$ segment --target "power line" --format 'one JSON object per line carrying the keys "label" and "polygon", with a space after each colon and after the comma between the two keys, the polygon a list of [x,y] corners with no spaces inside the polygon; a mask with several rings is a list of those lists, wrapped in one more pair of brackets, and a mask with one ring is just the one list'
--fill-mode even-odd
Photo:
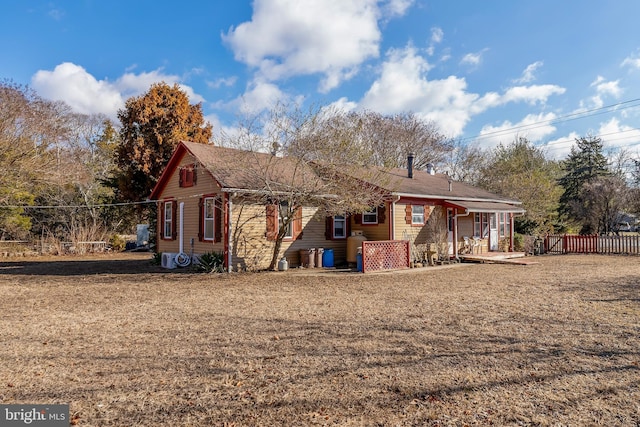
{"label": "power line", "polygon": [[[640,106],[640,98],[633,99],[601,107],[569,114],[551,119],[539,121],[533,123],[515,126],[509,128],[501,129],[479,135],[463,138],[460,141],[466,141],[490,138],[497,135],[513,133],[519,130],[529,130],[538,128],[546,125],[563,123],[589,117],[605,114],[614,111],[618,111]],[[621,108],[616,108],[616,107],[624,106]]]}
{"label": "power line", "polygon": [[156,203],[158,200],[146,200],[148,201],[132,202],[127,202],[107,204],[85,205],[17,205],[0,205],[0,209],[13,209],[17,208],[30,209],[87,209],[99,208],[112,207],[129,206]]}

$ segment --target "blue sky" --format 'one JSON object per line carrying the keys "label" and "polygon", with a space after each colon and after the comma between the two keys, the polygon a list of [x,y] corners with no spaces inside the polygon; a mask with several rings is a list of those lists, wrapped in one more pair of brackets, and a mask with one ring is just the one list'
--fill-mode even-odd
{"label": "blue sky", "polygon": [[231,128],[237,116],[271,107],[277,101],[300,102],[306,105],[335,105],[347,109],[366,109],[388,114],[411,111],[428,120],[433,120],[443,134],[487,147],[522,136],[547,149],[551,157],[564,157],[574,138],[590,134],[602,137],[608,149],[623,147],[635,156],[640,150],[640,4],[637,0],[597,1],[520,0],[482,2],[469,0],[221,0],[172,2],[160,0],[78,0],[72,1],[4,0],[0,15],[0,78],[31,86],[43,97],[67,102],[74,110],[84,113],[102,113],[114,119],[128,97],[145,93],[153,82],[179,83],[193,102],[201,102],[205,115],[217,131]]}

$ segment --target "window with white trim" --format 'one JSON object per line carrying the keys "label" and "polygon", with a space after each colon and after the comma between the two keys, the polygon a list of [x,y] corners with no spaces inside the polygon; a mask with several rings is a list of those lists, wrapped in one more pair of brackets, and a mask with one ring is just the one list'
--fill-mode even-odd
{"label": "window with white trim", "polygon": [[164,213],[163,220],[164,222],[163,227],[164,231],[163,235],[165,239],[171,238],[173,233],[173,209],[174,201],[168,201],[164,203]]}
{"label": "window with white trim", "polygon": [[425,222],[425,217],[424,206],[422,205],[413,205],[411,206],[412,216],[412,224],[424,224]]}
{"label": "window with white trim", "polygon": [[346,217],[343,215],[335,215],[333,218],[333,227],[332,231],[333,235],[333,238],[346,238]]}
{"label": "window with white trim", "polygon": [[378,224],[378,209],[379,208],[375,207],[367,211],[363,212],[362,217],[362,224]]}
{"label": "window with white trim", "polygon": [[203,239],[213,241],[215,238],[215,197],[205,197],[203,205]]}

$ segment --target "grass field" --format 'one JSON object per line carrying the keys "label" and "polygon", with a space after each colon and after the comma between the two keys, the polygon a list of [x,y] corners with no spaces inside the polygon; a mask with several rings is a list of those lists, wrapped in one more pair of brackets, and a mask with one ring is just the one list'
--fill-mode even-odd
{"label": "grass field", "polygon": [[125,254],[91,258],[17,259],[0,263],[0,403],[69,403],[73,424],[87,426],[252,426],[261,425],[434,426],[515,425],[566,426],[640,426],[640,257],[546,256],[535,258],[541,264],[525,266],[473,264],[416,269],[408,272],[367,275],[352,273],[301,274],[297,271],[222,275],[193,274],[185,270],[167,271],[149,264],[149,254]]}

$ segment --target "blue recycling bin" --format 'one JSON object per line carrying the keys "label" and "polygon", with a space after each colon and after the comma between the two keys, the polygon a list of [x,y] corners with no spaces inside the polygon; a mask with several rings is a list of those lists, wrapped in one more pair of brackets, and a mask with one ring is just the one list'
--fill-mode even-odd
{"label": "blue recycling bin", "polygon": [[360,253],[359,252],[356,256],[356,260],[357,270],[358,272],[362,272],[363,271],[362,254]]}
{"label": "blue recycling bin", "polygon": [[333,249],[324,249],[324,251],[322,257],[322,261],[323,267],[333,268],[334,266],[334,256]]}

